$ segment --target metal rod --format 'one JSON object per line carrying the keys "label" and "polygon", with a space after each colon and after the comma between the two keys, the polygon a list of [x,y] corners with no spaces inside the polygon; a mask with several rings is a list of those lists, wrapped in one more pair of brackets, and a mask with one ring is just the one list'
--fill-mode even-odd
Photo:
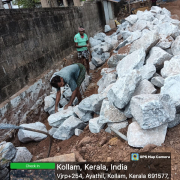
{"label": "metal rod", "polygon": [[126,141],[128,141],[127,137],[126,136],[115,129],[111,127],[110,129],[120,137]]}

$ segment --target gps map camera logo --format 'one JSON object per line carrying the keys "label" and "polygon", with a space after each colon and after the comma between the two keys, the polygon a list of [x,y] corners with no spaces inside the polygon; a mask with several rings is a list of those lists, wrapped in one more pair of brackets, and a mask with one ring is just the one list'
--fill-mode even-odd
{"label": "gps map camera logo", "polygon": [[132,153],[131,156],[131,160],[134,161],[138,161],[139,159],[139,154],[137,153]]}

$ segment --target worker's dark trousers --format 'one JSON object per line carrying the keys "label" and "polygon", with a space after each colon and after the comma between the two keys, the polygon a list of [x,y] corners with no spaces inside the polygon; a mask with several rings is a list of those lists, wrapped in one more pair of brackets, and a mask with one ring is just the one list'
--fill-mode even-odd
{"label": "worker's dark trousers", "polygon": [[156,2],[152,2],[152,6],[156,6]]}

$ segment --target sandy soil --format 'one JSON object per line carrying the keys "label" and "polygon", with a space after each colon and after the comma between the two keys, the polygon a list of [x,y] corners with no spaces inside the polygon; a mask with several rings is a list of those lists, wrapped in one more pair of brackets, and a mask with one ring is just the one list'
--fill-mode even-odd
{"label": "sandy soil", "polygon": [[[165,142],[161,147],[157,147],[153,145],[148,146],[142,149],[135,148],[131,147],[123,140],[112,133],[106,133],[103,128],[100,133],[96,134],[92,134],[89,130],[88,125],[82,134],[78,137],[74,136],[69,139],[64,141],[56,140],[54,139],[52,144],[50,156],[52,157],[57,155],[66,154],[77,150],[83,158],[88,161],[98,161],[102,162],[107,161],[120,161],[125,162],[130,161],[130,152],[142,152],[146,151],[157,152],[171,152],[172,160],[172,180],[180,180],[180,139],[179,141],[180,133],[180,125],[173,128],[168,129]],[[49,144],[49,139],[47,138],[40,142],[32,142],[25,144],[21,143],[16,136],[11,142],[16,146],[23,146],[27,147],[29,151],[34,155],[32,161],[35,161],[39,159],[46,158],[47,156]],[[101,77],[100,73],[102,68],[108,67],[106,62],[103,66],[95,70],[91,70],[90,73],[92,77],[91,83],[87,89],[85,93],[85,97],[98,93],[97,92],[98,87],[96,83]],[[167,3],[162,5],[170,10],[172,14],[176,14],[180,15],[180,6],[177,6],[176,2],[171,3]],[[78,62],[76,53],[73,53],[73,57],[69,57],[67,66],[72,63]],[[44,122],[48,130],[51,128],[48,124],[47,119],[45,119]],[[126,135],[128,129],[126,128],[119,131]],[[108,33],[110,36],[114,31]],[[123,53],[122,48],[119,53]],[[128,119],[129,123],[131,123],[131,119]]]}

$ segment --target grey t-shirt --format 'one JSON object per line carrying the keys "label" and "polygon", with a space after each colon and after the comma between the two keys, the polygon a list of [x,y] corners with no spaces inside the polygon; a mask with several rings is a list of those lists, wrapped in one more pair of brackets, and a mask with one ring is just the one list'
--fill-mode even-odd
{"label": "grey t-shirt", "polygon": [[[67,66],[62,69],[59,71],[54,73],[52,77],[51,78],[51,79],[56,76],[58,76],[62,77],[66,85],[67,83],[70,87],[73,92],[77,87],[77,83],[76,83],[79,76],[80,70],[79,66],[77,65],[79,64],[73,64],[68,66]],[[60,91],[60,88],[57,88],[57,91]]]}

